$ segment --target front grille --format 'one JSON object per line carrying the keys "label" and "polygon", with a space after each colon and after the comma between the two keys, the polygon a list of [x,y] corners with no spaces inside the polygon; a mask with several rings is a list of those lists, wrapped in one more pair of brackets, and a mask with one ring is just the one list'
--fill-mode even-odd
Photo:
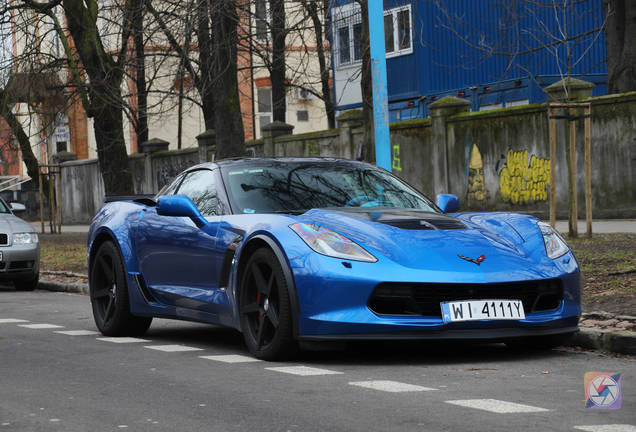
{"label": "front grille", "polygon": [[464,300],[498,299],[507,300],[521,300],[526,313],[554,310],[559,307],[563,298],[563,290],[560,280],[556,279],[546,280],[485,284],[407,283],[382,283],[377,286],[369,299],[368,306],[375,313],[385,315],[416,315],[441,317],[441,302]]}
{"label": "front grille", "polygon": [[0,233],[0,245],[8,245],[8,235],[5,233]]}

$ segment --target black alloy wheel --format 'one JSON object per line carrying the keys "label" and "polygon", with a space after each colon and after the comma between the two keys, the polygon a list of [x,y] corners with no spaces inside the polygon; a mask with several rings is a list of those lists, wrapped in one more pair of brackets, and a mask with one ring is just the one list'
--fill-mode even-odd
{"label": "black alloy wheel", "polygon": [[100,246],[91,265],[91,271],[89,279],[89,289],[94,318],[99,331],[106,336],[139,336],[145,333],[152,321],[152,317],[139,317],[131,315],[124,267],[118,250],[112,242],[108,241]]}
{"label": "black alloy wheel", "polygon": [[266,360],[278,360],[290,357],[296,350],[296,344],[292,335],[292,327],[291,308],[287,284],[280,263],[273,252],[267,248],[262,248],[255,251],[249,260],[244,271],[240,287],[239,309],[241,326],[246,344],[249,350],[255,357]]}

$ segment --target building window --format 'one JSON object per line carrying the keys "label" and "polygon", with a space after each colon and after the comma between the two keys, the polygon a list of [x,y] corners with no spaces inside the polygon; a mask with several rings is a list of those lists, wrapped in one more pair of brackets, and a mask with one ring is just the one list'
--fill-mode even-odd
{"label": "building window", "polygon": [[255,0],[255,29],[256,39],[261,42],[265,42],[268,40],[269,14],[269,2],[266,0]]}
{"label": "building window", "polygon": [[[361,39],[362,27],[359,6],[349,5],[334,9],[334,35],[336,51],[335,56],[338,67],[347,66],[360,63],[362,59],[362,48]],[[411,4],[401,7],[390,9],[384,11],[385,49],[387,58],[408,54],[412,53],[412,47]]]}
{"label": "building window", "polygon": [[258,101],[257,105],[259,128],[259,133],[262,128],[272,122],[272,96],[271,87],[259,87],[257,90],[257,95]]}
{"label": "building window", "polygon": [[298,110],[297,113],[297,121],[300,122],[308,122],[309,120],[309,115],[307,110]]}
{"label": "building window", "polygon": [[385,10],[384,14],[385,36],[385,49],[387,54],[387,58],[400,55],[408,54],[412,53],[412,42],[411,9],[410,4],[402,7]]}

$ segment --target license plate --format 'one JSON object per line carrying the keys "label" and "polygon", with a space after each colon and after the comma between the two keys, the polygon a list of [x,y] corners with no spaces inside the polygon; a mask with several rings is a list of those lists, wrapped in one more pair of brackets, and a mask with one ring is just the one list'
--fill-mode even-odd
{"label": "license plate", "polygon": [[477,321],[475,320],[516,320],[525,319],[525,314],[521,300],[472,300],[448,302],[441,303],[443,322]]}

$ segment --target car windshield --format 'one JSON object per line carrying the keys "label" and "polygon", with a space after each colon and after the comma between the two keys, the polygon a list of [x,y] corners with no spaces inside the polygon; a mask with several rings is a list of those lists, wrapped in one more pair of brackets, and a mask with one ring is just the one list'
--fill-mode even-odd
{"label": "car windshield", "polygon": [[10,213],[10,210],[8,205],[2,200],[0,200],[0,214],[9,213]]}
{"label": "car windshield", "polygon": [[368,207],[383,207],[415,209],[435,212],[439,210],[431,201],[389,173],[366,164],[341,162],[290,162],[269,161],[260,163],[250,162],[240,165],[231,165],[222,167],[222,173],[228,194],[236,213],[301,213],[313,208]]}

